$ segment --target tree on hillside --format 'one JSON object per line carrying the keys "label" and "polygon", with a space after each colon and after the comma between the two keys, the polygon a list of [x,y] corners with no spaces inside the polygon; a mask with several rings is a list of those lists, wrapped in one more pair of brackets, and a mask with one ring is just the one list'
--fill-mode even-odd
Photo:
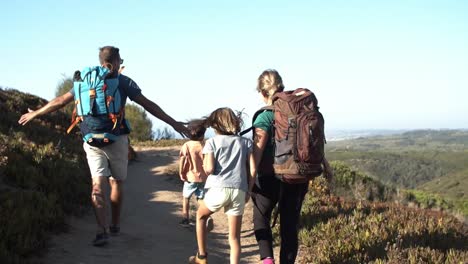
{"label": "tree on hillside", "polygon": [[[73,87],[73,81],[71,77],[67,77],[64,73],[63,76],[63,77],[56,89],[55,96],[57,97],[62,95],[66,93],[72,89]],[[71,103],[62,109],[60,110],[71,116],[74,108],[74,104],[71,104]]]}
{"label": "tree on hillside", "polygon": [[175,138],[175,134],[174,130],[173,130],[168,127],[163,127],[165,128],[158,128],[154,133],[154,139],[157,140],[162,140],[173,139]]}
{"label": "tree on hillside", "polygon": [[125,108],[125,115],[130,124],[132,131],[129,136],[131,141],[140,141],[153,140],[154,136],[152,129],[152,123],[148,116],[143,108],[134,104],[127,104]]}

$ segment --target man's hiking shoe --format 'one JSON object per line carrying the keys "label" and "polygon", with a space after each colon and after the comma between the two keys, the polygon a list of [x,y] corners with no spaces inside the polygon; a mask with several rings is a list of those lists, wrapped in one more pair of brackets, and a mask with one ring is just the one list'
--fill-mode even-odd
{"label": "man's hiking shoe", "polygon": [[189,264],[205,264],[209,263],[207,261],[207,257],[206,255],[202,257],[203,256],[199,256],[198,251],[195,256],[191,256],[189,259]]}
{"label": "man's hiking shoe", "polygon": [[214,226],[214,222],[212,218],[210,217],[208,217],[206,224],[206,228],[207,232],[209,232],[213,230]]}
{"label": "man's hiking shoe", "polygon": [[119,235],[120,233],[120,227],[118,226],[110,226],[109,229],[110,235],[115,236]]}
{"label": "man's hiking shoe", "polygon": [[179,225],[183,227],[190,227],[190,223],[189,219],[183,219],[183,220],[179,222]]}
{"label": "man's hiking shoe", "polygon": [[106,245],[108,242],[108,240],[109,238],[107,233],[104,232],[102,233],[97,234],[95,238],[92,242],[93,246],[97,246],[98,247]]}

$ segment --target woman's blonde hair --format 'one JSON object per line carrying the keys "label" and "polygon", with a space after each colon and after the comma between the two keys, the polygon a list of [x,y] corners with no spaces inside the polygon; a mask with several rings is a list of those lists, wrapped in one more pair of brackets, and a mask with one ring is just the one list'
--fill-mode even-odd
{"label": "woman's blonde hair", "polygon": [[211,127],[216,130],[217,133],[223,135],[235,135],[239,133],[243,125],[243,120],[242,122],[241,114],[236,114],[232,109],[225,107],[227,108],[219,108],[214,111],[207,117],[206,121],[206,125]]}
{"label": "woman's blonde hair", "polygon": [[278,92],[283,92],[284,88],[283,82],[281,77],[277,71],[273,69],[268,69],[264,71],[263,71],[261,75],[258,77],[257,90],[258,92],[262,92],[265,96],[268,96],[269,101],[271,104],[271,99],[274,94]]}

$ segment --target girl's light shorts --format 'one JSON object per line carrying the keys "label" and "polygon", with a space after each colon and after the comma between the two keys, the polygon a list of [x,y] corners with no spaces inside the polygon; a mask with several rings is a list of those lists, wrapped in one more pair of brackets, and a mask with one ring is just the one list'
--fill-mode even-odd
{"label": "girl's light shorts", "polygon": [[205,190],[205,196],[204,201],[205,205],[210,211],[215,212],[219,211],[223,207],[225,214],[230,215],[238,216],[243,215],[245,206],[245,192],[239,189],[233,188],[219,188],[213,187]]}

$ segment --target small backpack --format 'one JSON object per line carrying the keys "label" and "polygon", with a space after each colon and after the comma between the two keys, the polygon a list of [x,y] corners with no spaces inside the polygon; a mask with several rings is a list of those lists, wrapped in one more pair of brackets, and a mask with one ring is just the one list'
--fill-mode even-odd
{"label": "small backpack", "polygon": [[[319,111],[318,103],[315,96],[310,90],[303,88],[299,88],[293,91],[287,91],[275,94],[272,99],[273,105],[268,107],[264,107],[255,113],[253,120],[255,120],[259,113],[266,111],[274,111],[274,149],[273,168],[275,176],[284,182],[293,184],[306,182],[319,175],[323,172],[322,163],[324,156],[324,144],[326,143],[324,131],[324,119],[322,115]],[[244,134],[253,128],[249,128],[240,134]]]}
{"label": "small backpack", "polygon": [[108,145],[116,141],[122,130],[129,125],[123,122],[124,112],[124,105],[122,105],[122,100],[119,88],[119,77],[108,77],[110,72],[107,68],[100,66],[95,67],[87,67],[77,76],[78,72],[75,73],[73,90],[74,90],[75,107],[72,117],[72,123],[66,132],[69,133],[78,123],[84,140],[84,141],[93,146],[100,147]]}

